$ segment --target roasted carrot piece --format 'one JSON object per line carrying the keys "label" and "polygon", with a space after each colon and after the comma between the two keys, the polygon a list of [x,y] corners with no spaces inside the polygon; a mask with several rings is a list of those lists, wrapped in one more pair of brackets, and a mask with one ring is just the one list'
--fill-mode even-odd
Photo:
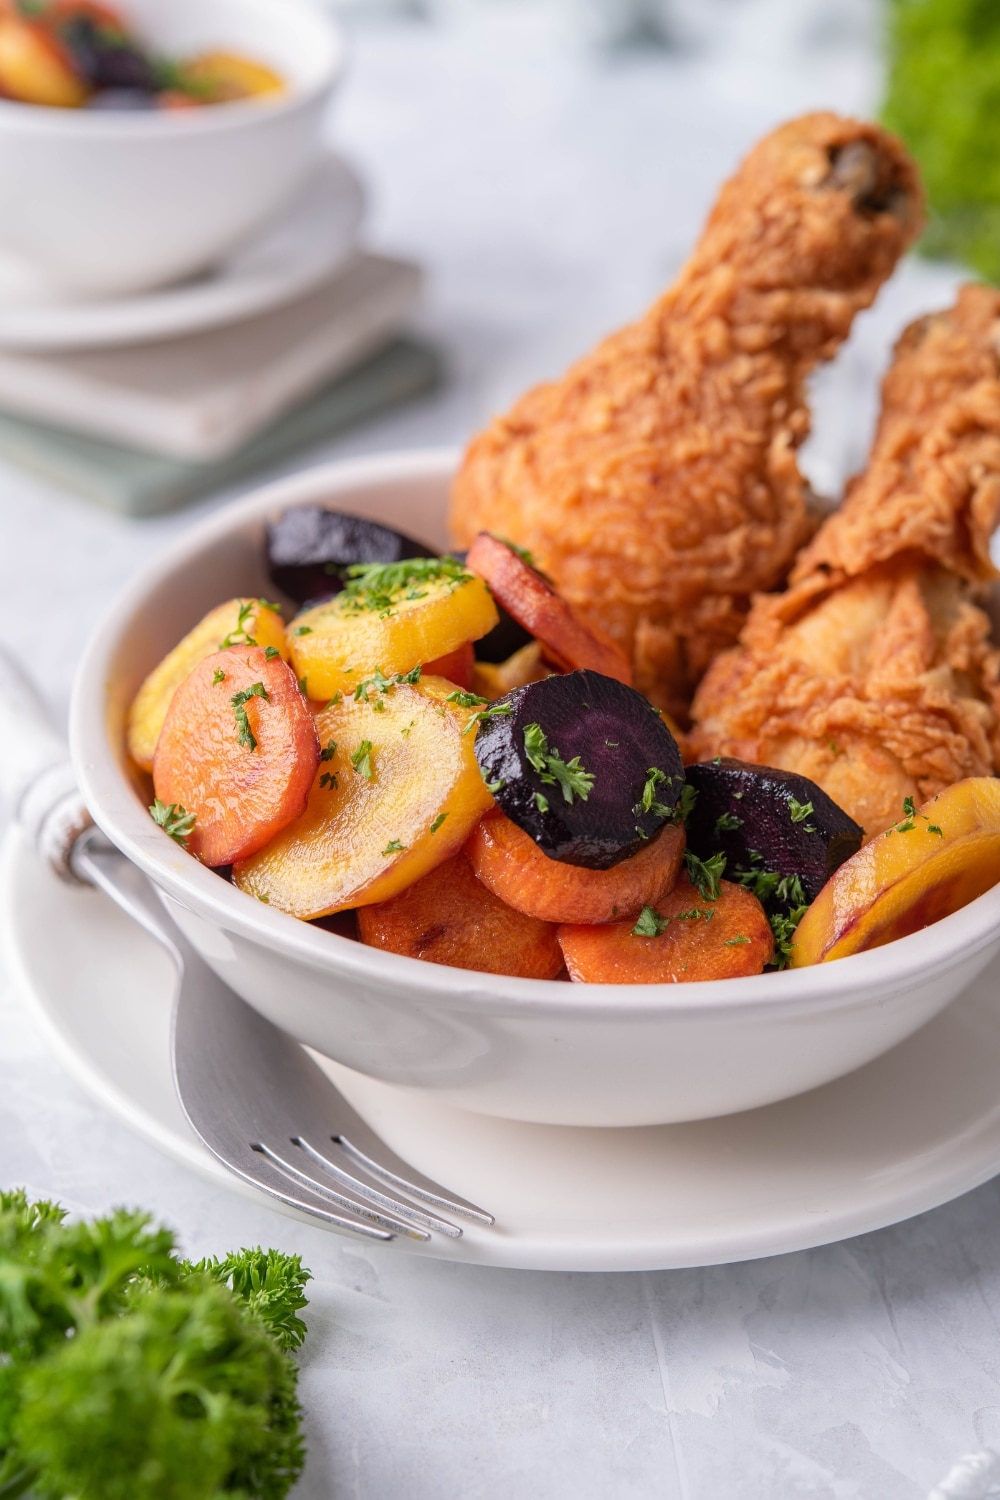
{"label": "roasted carrot piece", "polygon": [[475,874],[499,898],[525,914],[547,922],[606,923],[637,914],[644,905],[654,904],[674,887],[686,842],[682,826],[670,824],[635,855],[605,870],[595,870],[552,859],[543,853],[531,837],[505,816],[494,810],[477,825],[466,848]]}
{"label": "roasted carrot piece", "polygon": [[273,648],[286,660],[289,654],[284,625],[278,609],[259,598],[232,599],[212,609],[158,664],[142,683],[129,709],[126,731],[129,753],[142,770],[151,771],[158,738],[174,694],[200,661],[231,645],[257,645],[264,649]]}
{"label": "roasted carrot piece", "polygon": [[465,690],[471,689],[474,665],[474,647],[472,641],[467,641],[448,654],[425,664],[423,670],[426,675],[444,678],[456,686]]}
{"label": "roasted carrot piece", "polygon": [[294,916],[311,919],[345,909],[389,900],[456,853],[492,802],[479,770],[468,725],[476,723],[470,709],[450,700],[455,687],[441,678],[422,677],[418,685],[381,676],[357,696],[338,694],[314,719],[324,749],[304,812],[263,850],[233,866],[233,882],[242,890]]}
{"label": "roasted carrot piece", "polygon": [[312,711],[300,692],[291,668],[270,648],[271,654],[259,647],[233,646],[202,661],[175,692],[157,744],[153,767],[154,790],[163,803],[181,806],[196,819],[187,843],[188,850],[210,866],[226,865],[254,854],[303,813],[321,753]]}
{"label": "roasted carrot piece", "polygon": [[576,982],[645,984],[672,983],[731,978],[760,973],[774,955],[773,933],[762,905],[747,889],[722,880],[716,900],[705,900],[683,875],[666,898],[645,907],[639,918],[602,925],[562,925],[557,932],[570,977]]}
{"label": "roasted carrot piece", "polygon": [[488,973],[539,979],[552,979],[564,968],[554,926],[525,915],[504,903],[477,879],[463,850],[393,899],[358,909],[357,918],[361,940],[370,946],[439,964]]}
{"label": "roasted carrot piece", "polygon": [[495,598],[509,614],[541,643],[544,655],[557,666],[567,671],[590,668],[630,686],[632,679],[631,664],[625,652],[612,640],[581,619],[547,579],[533,567],[509,544],[485,532],[480,532],[467,553],[467,567],[485,580]]}

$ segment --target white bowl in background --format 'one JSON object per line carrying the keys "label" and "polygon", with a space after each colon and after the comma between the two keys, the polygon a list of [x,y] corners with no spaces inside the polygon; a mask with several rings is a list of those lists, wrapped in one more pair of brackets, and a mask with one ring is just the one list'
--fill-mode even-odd
{"label": "white bowl in background", "polygon": [[146,673],[206,611],[229,596],[268,593],[262,537],[266,521],[289,506],[322,503],[366,515],[444,548],[447,493],[457,457],[451,452],[382,456],[321,467],[275,483],[210,517],[152,563],[119,598],[89,643],[77,677],[71,712],[71,750],[81,789],[99,826],[157,885],[175,919],[209,964],[256,1009],[300,1040],[363,1074],[486,1114],[538,1122],[586,1126],[629,1126],[682,1121],[740,1111],[789,1097],[848,1073],[889,1049],[943,1009],[1000,952],[1000,886],[922,932],[872,951],[813,968],[737,979],[673,985],[586,985],[509,978],[443,967],[365,947],[255,901],[191,858],[151,822],[146,806],[149,796],[129,767],[123,741],[128,703]]}
{"label": "white bowl in background", "polygon": [[72,111],[0,100],[0,253],[27,279],[68,297],[124,295],[179,280],[215,265],[278,213],[316,166],[321,156],[323,120],[329,97],[343,69],[344,50],[340,31],[312,0],[123,0],[123,12],[142,40],[164,55],[181,57],[210,49],[242,52],[273,67],[287,82],[286,94],[181,111]]}

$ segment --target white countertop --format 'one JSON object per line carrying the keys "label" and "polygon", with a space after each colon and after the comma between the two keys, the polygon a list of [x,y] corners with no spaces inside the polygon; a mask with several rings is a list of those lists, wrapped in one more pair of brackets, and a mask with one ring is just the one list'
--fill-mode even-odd
{"label": "white countertop", "polygon": [[[301,1497],[557,1497],[683,1500],[922,1500],[961,1454],[1000,1440],[1000,1188],[995,1182],[923,1218],[837,1246],[733,1267],[613,1276],[487,1271],[361,1247],[211,1188],[127,1133],[68,1078],[24,1016],[0,971],[0,1180],[92,1214],[120,1201],[145,1205],[174,1226],[195,1255],[260,1241],[300,1250],[315,1273],[302,1378],[311,1453]],[[336,443],[318,456],[462,441],[485,416],[650,301],[680,261],[721,178],[767,125],[807,107],[872,108],[878,77],[862,24],[845,34],[766,31],[780,8],[769,0],[714,5],[721,40],[714,53],[618,53],[598,62],[517,4],[474,24],[463,12],[438,28],[413,22],[371,26],[358,36],[350,76],[330,128],[372,185],[372,242],[423,260],[432,280],[422,323],[447,349],[453,378],[447,390]],[[0,637],[17,651],[62,714],[82,640],[108,598],[192,513],[138,524],[107,516],[9,470],[0,471]],[[891,338],[911,315],[947,301],[956,279],[946,268],[907,266],[822,386],[811,469],[821,488],[832,488],[864,453],[874,382]]]}

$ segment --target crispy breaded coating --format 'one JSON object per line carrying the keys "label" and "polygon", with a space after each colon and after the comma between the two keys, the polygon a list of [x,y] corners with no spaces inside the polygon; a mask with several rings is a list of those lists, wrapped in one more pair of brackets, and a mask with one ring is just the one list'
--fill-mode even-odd
{"label": "crispy breaded coating", "polygon": [[1000,293],[974,286],[963,290],[954,309],[913,325],[903,336],[883,387],[883,411],[867,471],[853,486],[842,510],[827,521],[795,567],[795,581],[787,593],[756,598],[738,647],[718,658],[695,695],[689,750],[693,759],[723,754],[799,772],[813,779],[873,836],[898,821],[905,796],[921,802],[963,777],[992,774],[1000,765],[1000,658],[981,601],[986,582],[996,577],[987,546],[1000,509]]}
{"label": "crispy breaded coating", "polygon": [[764,138],[722,190],[697,248],[674,286],[637,323],[613,335],[556,382],[535,388],[471,443],[455,484],[451,520],[457,544],[466,545],[480,529],[492,530],[530,549],[564,594],[632,652],[636,685],[675,715],[684,716],[693,686],[714,657],[737,638],[753,593],[780,583],[814,526],[795,451],[810,429],[803,382],[817,363],[834,355],[859,310],[868,306],[921,225],[922,201],[915,170],[899,142],[880,128],[822,113],[797,119]]}
{"label": "crispy breaded coating", "polygon": [[823,568],[851,577],[909,547],[975,583],[998,577],[989,554],[989,541],[1000,519],[1000,385],[997,378],[1000,349],[1000,295],[992,287],[968,285],[961,289],[953,309],[917,320],[902,334],[883,384],[882,411],[868,469],[850,487],[844,503],[800,555],[791,575],[793,583]]}

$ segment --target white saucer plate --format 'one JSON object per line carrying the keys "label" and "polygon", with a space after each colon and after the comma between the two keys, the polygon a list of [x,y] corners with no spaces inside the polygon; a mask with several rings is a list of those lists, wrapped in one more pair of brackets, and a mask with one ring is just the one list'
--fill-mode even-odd
{"label": "white saucer plate", "polygon": [[[985,975],[934,1022],[878,1061],[821,1089],[758,1111],[692,1124],[640,1129],[578,1129],[522,1124],[461,1112],[325,1063],[338,1086],[396,1152],[449,1187],[489,1208],[498,1217],[495,1230],[469,1229],[458,1244],[436,1237],[425,1247],[401,1240],[389,1248],[500,1267],[589,1271],[660,1269],[720,1263],[794,1251],[886,1226],[941,1204],[991,1178],[1000,1168],[1000,1001],[993,980]],[[15,833],[7,840],[0,865],[0,935],[19,993],[76,1079],[133,1130],[212,1181],[249,1194],[192,1135],[173,1093],[169,1055],[172,969],[155,944],[97,893],[64,885]]]}
{"label": "white saucer plate", "polygon": [[282,305],[310,291],[335,274],[355,254],[364,205],[363,188],[353,171],[340,156],[330,152],[279,218],[227,262],[205,276],[143,294],[111,300],[69,301],[48,289],[26,269],[0,257],[0,347],[32,351],[102,348],[149,342],[231,324]]}

